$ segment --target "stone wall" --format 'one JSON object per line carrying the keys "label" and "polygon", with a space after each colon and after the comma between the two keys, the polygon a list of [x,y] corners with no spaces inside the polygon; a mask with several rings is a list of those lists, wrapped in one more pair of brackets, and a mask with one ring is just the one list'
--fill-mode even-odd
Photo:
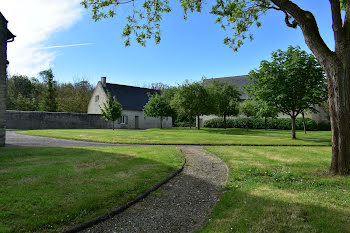
{"label": "stone wall", "polygon": [[[73,113],[55,112],[19,111],[6,110],[6,128],[9,129],[79,129],[98,128],[103,129],[108,128],[112,128],[112,123],[102,119],[102,115],[98,114]],[[115,121],[115,128],[124,129],[134,129],[138,125],[140,129],[153,128],[160,128],[160,118],[144,117],[142,111],[125,111],[123,111],[123,115],[127,117],[127,121],[123,125]],[[163,127],[168,128],[172,127],[172,121],[171,117],[163,118]],[[135,120],[139,120],[136,125]]]}
{"label": "stone wall", "polygon": [[9,129],[66,129],[89,128],[111,128],[111,123],[101,119],[101,115],[97,114],[72,113],[50,112],[21,111],[20,111],[6,110],[6,128]]}

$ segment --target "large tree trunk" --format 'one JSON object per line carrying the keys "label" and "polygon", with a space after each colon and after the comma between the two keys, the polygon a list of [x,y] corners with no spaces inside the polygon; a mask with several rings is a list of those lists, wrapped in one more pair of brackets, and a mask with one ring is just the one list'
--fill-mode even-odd
{"label": "large tree trunk", "polygon": [[344,63],[339,62],[339,64],[332,64],[326,71],[328,81],[330,113],[330,116],[332,128],[332,160],[330,169],[333,174],[350,174],[350,64],[341,65]]}
{"label": "large tree trunk", "polygon": [[296,117],[295,116],[291,116],[292,124],[292,139],[296,139]]}

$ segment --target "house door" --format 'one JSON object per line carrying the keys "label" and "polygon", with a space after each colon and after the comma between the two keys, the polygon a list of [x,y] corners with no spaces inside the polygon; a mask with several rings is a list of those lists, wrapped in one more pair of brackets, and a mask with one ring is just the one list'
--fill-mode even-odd
{"label": "house door", "polygon": [[135,129],[138,129],[139,127],[139,116],[135,116]]}

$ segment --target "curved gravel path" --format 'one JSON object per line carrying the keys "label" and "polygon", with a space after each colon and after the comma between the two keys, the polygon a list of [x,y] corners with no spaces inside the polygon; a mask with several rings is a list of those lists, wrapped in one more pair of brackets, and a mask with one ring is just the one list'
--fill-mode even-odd
{"label": "curved gravel path", "polygon": [[180,148],[185,154],[187,162],[183,172],[144,199],[120,214],[81,232],[103,232],[107,233],[122,232],[193,232],[205,223],[208,219],[212,209],[215,205],[228,180],[228,168],[224,162],[215,156],[209,154],[201,147],[184,146]]}
{"label": "curved gravel path", "polygon": [[56,138],[48,137],[37,136],[18,134],[17,131],[6,131],[6,146],[44,146],[42,147],[49,146],[59,147],[62,146],[76,146],[80,147],[89,146],[131,146],[128,144],[117,144],[103,143],[84,141],[65,139]]}

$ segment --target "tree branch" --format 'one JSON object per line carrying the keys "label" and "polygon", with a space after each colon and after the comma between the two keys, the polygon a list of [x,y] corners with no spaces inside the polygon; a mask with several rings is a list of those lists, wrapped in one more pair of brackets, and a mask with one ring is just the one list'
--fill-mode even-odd
{"label": "tree branch", "polygon": [[295,20],[300,27],[303,33],[306,43],[310,49],[315,55],[321,64],[326,64],[326,61],[330,59],[334,54],[328,47],[320,35],[316,20],[311,12],[305,11],[293,2],[289,0],[270,0],[274,4],[291,15]]}
{"label": "tree branch", "polygon": [[341,15],[341,11],[340,4],[339,0],[329,0],[331,5],[332,16],[334,37],[335,39],[335,51],[341,51],[343,50],[342,45],[343,47],[343,43],[342,42],[344,37],[344,33]]}

